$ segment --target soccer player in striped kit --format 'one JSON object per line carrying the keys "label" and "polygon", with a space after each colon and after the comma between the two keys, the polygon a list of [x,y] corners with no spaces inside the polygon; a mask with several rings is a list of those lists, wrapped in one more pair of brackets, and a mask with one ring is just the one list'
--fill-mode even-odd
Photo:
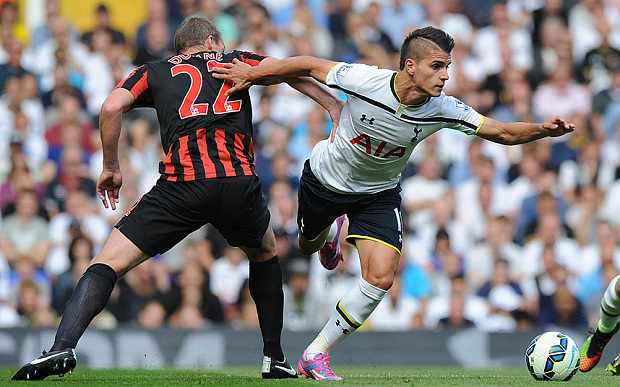
{"label": "soccer player in striped kit", "polygon": [[405,39],[401,48],[399,72],[361,64],[338,63],[313,57],[292,57],[264,67],[250,67],[237,61],[215,70],[218,78],[232,81],[236,85],[226,93],[232,95],[255,82],[283,76],[310,76],[348,95],[339,126],[329,139],[317,143],[305,164],[300,183],[298,221],[300,251],[306,255],[318,251],[321,262],[328,269],[334,269],[342,257],[338,244],[339,231],[346,213],[349,223],[346,242],[357,248],[361,263],[362,275],[358,284],[337,303],[328,322],[313,342],[307,347],[298,363],[298,371],[308,377],[320,380],[341,380],[329,367],[329,352],[362,325],[391,287],[401,254],[402,240],[401,204],[399,178],[415,146],[437,130],[449,128],[507,145],[524,143],[549,136],[560,136],[573,130],[574,126],[558,116],[543,123],[502,123],[483,116],[460,100],[442,93],[448,74],[454,40],[445,32],[433,27],[425,27],[411,32]]}
{"label": "soccer player in striped kit", "polygon": [[[219,30],[208,19],[193,17],[184,21],[175,34],[175,49],[178,55],[139,67],[115,88],[101,107],[100,129],[103,146],[103,169],[98,184],[98,194],[104,206],[116,209],[122,180],[118,156],[118,144],[123,112],[136,107],[151,107],[156,109],[160,126],[161,140],[166,156],[159,166],[161,177],[153,188],[136,203],[115,226],[104,246],[78,283],[63,315],[51,350],[21,368],[14,376],[13,380],[39,380],[51,375],[62,375],[73,370],[76,365],[74,348],[91,321],[105,306],[117,280],[137,265],[155,255],[164,253],[192,232],[209,223],[215,226],[232,246],[239,246],[250,259],[249,287],[256,304],[264,346],[262,378],[297,378],[297,372],[287,362],[280,345],[283,310],[282,276],[267,205],[261,194],[261,184],[254,170],[252,135],[252,110],[248,91],[229,97],[225,93],[233,83],[212,78],[213,69],[235,59],[252,66],[262,66],[277,59],[241,51],[227,53]],[[310,78],[283,79],[298,90],[308,95],[328,110],[334,122],[338,121],[343,103],[324,86]]]}

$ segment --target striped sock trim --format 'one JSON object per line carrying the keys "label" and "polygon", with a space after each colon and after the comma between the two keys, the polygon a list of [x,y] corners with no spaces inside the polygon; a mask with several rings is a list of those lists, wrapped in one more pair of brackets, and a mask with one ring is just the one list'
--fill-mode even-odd
{"label": "striped sock trim", "polygon": [[341,307],[341,303],[340,300],[336,306],[336,310],[350,326],[356,329],[360,327],[361,325],[353,320]]}

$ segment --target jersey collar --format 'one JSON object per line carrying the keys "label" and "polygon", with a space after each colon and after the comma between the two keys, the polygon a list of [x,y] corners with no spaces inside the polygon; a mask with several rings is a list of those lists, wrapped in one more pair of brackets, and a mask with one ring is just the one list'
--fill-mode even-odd
{"label": "jersey collar", "polygon": [[427,103],[430,99],[430,97],[425,98],[421,103],[413,105],[406,105],[402,104],[401,100],[395,89],[395,84],[396,78],[398,74],[397,72],[394,72],[391,78],[390,83],[390,87],[393,95],[398,102],[399,104],[399,109],[396,110],[400,110],[401,105],[403,105],[403,110],[404,108],[415,107],[419,107]]}

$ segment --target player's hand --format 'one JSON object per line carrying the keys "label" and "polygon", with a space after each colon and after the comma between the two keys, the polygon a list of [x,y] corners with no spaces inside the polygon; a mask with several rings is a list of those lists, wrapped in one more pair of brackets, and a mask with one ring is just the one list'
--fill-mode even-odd
{"label": "player's hand", "polygon": [[112,169],[104,169],[101,174],[97,186],[97,193],[103,204],[106,209],[110,206],[112,210],[116,210],[116,205],[119,201],[119,193],[122,182],[122,175],[119,167]]}
{"label": "player's hand", "polygon": [[550,120],[545,121],[542,125],[543,129],[547,132],[549,136],[553,137],[557,137],[574,131],[575,127],[574,123],[567,123],[562,117],[558,116]]}
{"label": "player's hand", "polygon": [[334,143],[336,133],[338,128],[341,115],[342,108],[344,107],[345,102],[340,100],[338,105],[333,108],[329,109],[329,114],[332,121],[332,129],[330,133],[330,142]]}
{"label": "player's hand", "polygon": [[248,79],[248,74],[252,66],[235,58],[231,63],[223,63],[224,68],[219,66],[213,68],[212,76],[217,79],[233,82],[233,87],[226,91],[224,95],[229,96],[239,91],[246,89],[252,85],[252,81]]}

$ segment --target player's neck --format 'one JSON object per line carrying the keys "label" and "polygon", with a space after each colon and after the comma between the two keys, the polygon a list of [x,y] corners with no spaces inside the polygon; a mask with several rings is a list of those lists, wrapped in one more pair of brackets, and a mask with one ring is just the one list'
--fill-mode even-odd
{"label": "player's neck", "polygon": [[409,106],[419,106],[424,104],[429,100],[429,96],[425,93],[420,92],[415,86],[411,78],[405,74],[398,73],[395,80],[394,86],[394,90],[401,104]]}

